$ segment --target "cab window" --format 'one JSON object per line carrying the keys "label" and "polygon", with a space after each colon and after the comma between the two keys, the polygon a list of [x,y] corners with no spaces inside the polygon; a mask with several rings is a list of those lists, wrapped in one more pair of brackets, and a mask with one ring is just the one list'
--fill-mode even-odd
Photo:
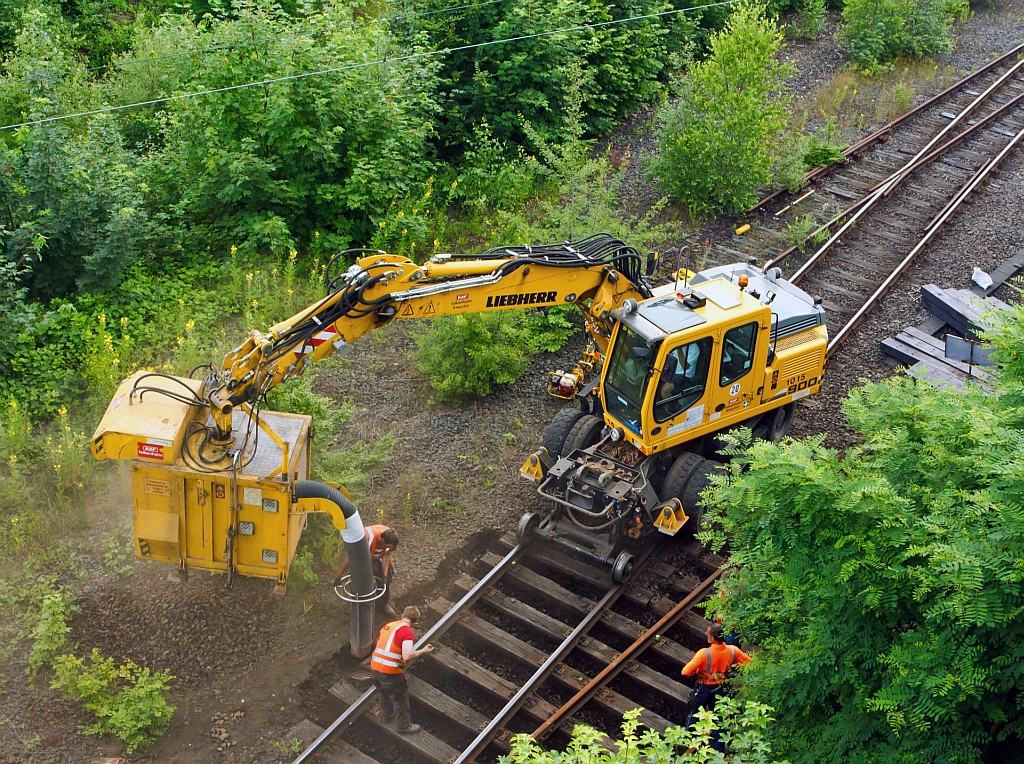
{"label": "cab window", "polygon": [[689,408],[701,398],[704,392],[713,348],[712,338],[707,337],[673,349],[667,354],[659,382],[654,409],[655,418],[657,422],[667,421]]}
{"label": "cab window", "polygon": [[749,324],[731,329],[725,333],[723,344],[720,377],[720,386],[727,386],[747,374],[752,367],[755,350],[758,324],[754,322]]}

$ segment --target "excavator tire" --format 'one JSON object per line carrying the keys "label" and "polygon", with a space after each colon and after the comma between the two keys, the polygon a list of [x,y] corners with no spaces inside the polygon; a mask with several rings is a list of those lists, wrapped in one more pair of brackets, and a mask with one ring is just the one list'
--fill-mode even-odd
{"label": "excavator tire", "polygon": [[661,501],[667,501],[673,498],[681,498],[687,483],[695,471],[705,460],[697,454],[688,451],[680,454],[672,464],[667,473],[660,494]]}
{"label": "excavator tire", "polygon": [[767,425],[767,432],[765,439],[771,442],[778,443],[787,435],[794,419],[795,407],[796,403],[791,403],[774,410],[769,415],[769,421]]}
{"label": "excavator tire", "polygon": [[604,419],[593,415],[583,415],[573,426],[567,436],[563,445],[562,453],[567,455],[578,449],[584,449],[596,443],[604,426]]}
{"label": "excavator tire", "polygon": [[694,534],[702,530],[702,519],[704,508],[699,495],[710,484],[710,475],[724,471],[724,466],[716,462],[710,461],[690,452],[684,452],[674,462],[666,476],[661,495],[663,501],[678,497],[690,521],[685,525],[685,531]]}
{"label": "excavator tire", "polygon": [[572,427],[585,416],[583,412],[576,408],[563,408],[555,416],[544,432],[542,444],[546,449],[549,456],[557,460],[561,454],[562,448]]}

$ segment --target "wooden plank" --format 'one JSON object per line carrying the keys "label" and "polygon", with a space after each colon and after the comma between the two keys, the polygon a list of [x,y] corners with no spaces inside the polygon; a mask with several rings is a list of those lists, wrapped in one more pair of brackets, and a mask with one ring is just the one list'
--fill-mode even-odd
{"label": "wooden plank", "polygon": [[[518,566],[506,574],[506,578],[525,588],[533,596],[544,601],[564,607],[581,619],[596,606],[596,602],[568,590],[527,568]],[[693,657],[694,652],[667,638],[663,638],[653,644],[649,649],[663,659],[680,669]],[[644,631],[643,625],[611,611],[606,617],[602,618],[601,625],[618,636],[633,641],[639,638]],[[492,567],[502,559],[497,555],[489,553],[480,560],[485,564]]]}
{"label": "wooden plank", "polygon": [[[332,753],[323,755],[320,760],[327,764],[379,764],[376,760],[355,748],[345,741],[340,739],[331,740],[330,747],[336,750]],[[312,743],[325,730],[307,719],[300,724],[313,736],[311,738],[301,739],[304,744]],[[291,739],[291,734],[284,739]]]}
{"label": "wooden plank", "polygon": [[917,365],[927,367],[930,377],[937,377],[948,381],[965,382],[967,377],[926,353],[920,351],[894,338],[883,339],[881,345],[883,352],[895,358],[906,366],[913,366]]}
{"label": "wooden plank", "polygon": [[945,322],[941,319],[933,315],[929,315],[926,319],[915,327],[914,328],[923,334],[931,336],[942,329],[946,326]]}
{"label": "wooden plank", "polygon": [[[505,631],[471,613],[459,620],[456,627],[473,639],[487,644],[490,649],[528,668],[538,669],[547,658],[546,654]],[[590,701],[615,717],[621,717],[624,713],[637,707],[636,703],[607,687]],[[564,663],[560,663],[551,674],[550,680],[575,694],[589,683],[590,678]],[[644,708],[639,717],[642,724],[663,733],[672,724],[660,716]],[[431,608],[446,606],[450,608],[451,604],[439,598],[431,604]]]}
{"label": "wooden plank", "polygon": [[[572,631],[572,627],[526,604],[495,590],[484,595],[480,600],[496,611],[521,623],[557,643]],[[644,687],[644,691],[660,693],[668,702],[688,703],[690,688],[660,673],[641,663],[635,662],[634,667],[625,674]],[[619,652],[597,639],[589,636],[582,639],[576,649],[583,654],[603,665],[610,663],[618,657]],[[467,575],[463,575],[454,583],[465,592],[469,592],[478,581]]]}
{"label": "wooden plank", "polygon": [[901,342],[929,355],[965,375],[978,377],[987,380],[989,372],[976,366],[972,368],[966,363],[945,357],[945,342],[924,334],[913,327],[908,327],[895,338]]}
{"label": "wooden plank", "polygon": [[[443,645],[435,645],[435,650],[420,660],[431,660],[454,675],[484,691],[494,699],[504,705],[517,693],[518,687],[511,682],[481,666],[465,656]],[[556,710],[554,706],[542,698],[532,695],[520,712],[530,718],[531,723],[539,725],[552,716]]]}
{"label": "wooden plank", "polygon": [[[473,739],[488,723],[490,719],[472,708],[449,696],[429,683],[410,674],[407,678],[410,698],[432,709],[446,718],[459,727]],[[505,755],[511,750],[507,740],[511,738],[511,733],[502,729],[492,743]]]}
{"label": "wooden plank", "polygon": [[[361,718],[374,725],[377,733],[393,741],[407,746],[426,758],[441,764],[456,760],[460,752],[456,750],[441,740],[435,737],[425,730],[413,735],[402,735],[379,721],[377,708],[371,712],[362,714]],[[338,682],[329,689],[330,694],[348,705],[352,705],[363,693],[345,682]]]}
{"label": "wooden plank", "polygon": [[867,296],[839,286],[834,285],[821,279],[816,278],[813,276],[804,276],[803,282],[816,286],[820,289],[863,303],[867,301]]}
{"label": "wooden plank", "polygon": [[861,268],[876,274],[883,280],[892,272],[879,266],[869,259],[857,257],[841,249],[837,249],[828,255],[830,259],[843,263],[851,267]]}
{"label": "wooden plank", "polygon": [[1007,281],[1015,276],[1022,269],[1024,269],[1024,248],[999,266],[990,275],[994,282],[988,289],[984,290],[985,296],[990,295]]}
{"label": "wooden plank", "polygon": [[852,309],[839,305],[828,300],[823,299],[821,304],[828,314],[837,314],[848,317],[852,317],[856,311]]}
{"label": "wooden plank", "polygon": [[331,747],[336,748],[335,752],[328,755],[322,760],[327,764],[379,764],[376,760],[365,754],[350,744],[343,740],[336,740],[331,742]]}
{"label": "wooden plank", "polygon": [[838,197],[852,201],[860,200],[864,195],[833,186],[824,186],[823,184],[822,189],[826,192]]}
{"label": "wooden plank", "polygon": [[921,287],[922,300],[925,307],[931,312],[944,320],[961,334],[967,337],[978,338],[976,333],[979,329],[978,321],[980,313],[954,296],[949,294],[934,284],[926,284]]}

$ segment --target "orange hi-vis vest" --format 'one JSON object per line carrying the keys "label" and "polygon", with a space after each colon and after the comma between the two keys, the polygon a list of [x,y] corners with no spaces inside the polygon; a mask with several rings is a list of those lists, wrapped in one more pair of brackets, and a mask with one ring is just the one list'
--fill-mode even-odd
{"label": "orange hi-vis vest", "polygon": [[372,558],[380,559],[383,555],[394,551],[397,547],[386,544],[380,537],[385,532],[390,529],[386,525],[380,524],[366,527],[366,536]]}
{"label": "orange hi-vis vest", "polygon": [[698,680],[700,684],[709,685],[718,685],[725,681],[731,668],[737,661],[737,652],[735,646],[727,645],[729,652],[728,659],[723,652],[718,656],[713,656],[710,647],[704,649],[707,655],[706,664],[698,673]]}
{"label": "orange hi-vis vest", "polygon": [[396,651],[394,645],[394,639],[398,629],[405,624],[402,620],[397,620],[387,624],[381,629],[376,647],[371,656],[370,669],[385,674],[402,674],[405,663],[400,649]]}

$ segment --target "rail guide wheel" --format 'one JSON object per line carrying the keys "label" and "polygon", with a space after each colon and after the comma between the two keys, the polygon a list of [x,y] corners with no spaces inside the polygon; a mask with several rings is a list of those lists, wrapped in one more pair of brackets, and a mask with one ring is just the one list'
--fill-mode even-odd
{"label": "rail guide wheel", "polygon": [[617,584],[625,583],[629,578],[632,573],[634,565],[634,555],[624,551],[617,556],[612,569],[612,579]]}
{"label": "rail guide wheel", "polygon": [[519,543],[524,543],[538,527],[540,523],[540,518],[536,513],[529,512],[524,514],[520,520],[516,530],[516,538]]}

